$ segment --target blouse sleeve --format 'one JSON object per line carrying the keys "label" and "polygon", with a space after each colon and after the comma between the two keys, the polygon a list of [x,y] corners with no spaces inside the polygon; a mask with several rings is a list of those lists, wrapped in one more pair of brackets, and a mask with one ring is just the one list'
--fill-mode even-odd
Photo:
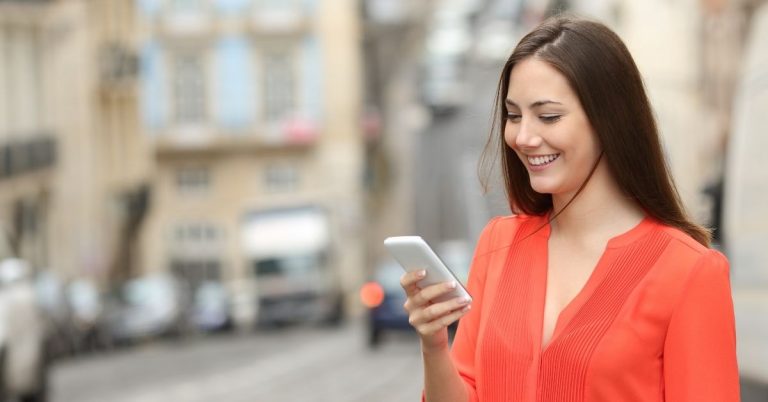
{"label": "blouse sleeve", "polygon": [[734,314],[729,278],[729,265],[725,257],[717,251],[710,250],[700,258],[691,275],[671,319],[664,347],[664,361],[665,401],[670,402],[739,402],[739,384],[736,349]]}
{"label": "blouse sleeve", "polygon": [[496,218],[485,227],[481,234],[474,255],[468,279],[467,289],[473,299],[470,311],[460,320],[451,351],[453,361],[460,375],[466,386],[470,401],[475,402],[479,400],[477,395],[475,383],[476,376],[475,369],[475,353],[483,303],[483,297],[491,240],[494,228],[500,218]]}

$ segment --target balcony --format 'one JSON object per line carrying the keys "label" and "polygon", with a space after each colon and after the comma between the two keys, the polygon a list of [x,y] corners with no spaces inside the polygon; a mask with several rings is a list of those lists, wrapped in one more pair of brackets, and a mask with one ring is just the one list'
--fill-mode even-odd
{"label": "balcony", "polygon": [[315,145],[319,140],[321,132],[319,124],[315,121],[306,117],[295,116],[277,123],[254,127],[251,132],[228,132],[223,129],[198,130],[170,129],[160,133],[155,143],[158,154],[217,153],[248,152],[279,148],[302,149]]}
{"label": "balcony", "polygon": [[50,135],[40,135],[33,138],[21,140],[16,140],[0,145],[0,180],[13,177],[19,176],[23,174],[38,171],[52,167],[55,163],[56,159],[56,140]]}
{"label": "balcony", "polygon": [[417,2],[405,0],[363,0],[363,13],[366,19],[375,24],[393,26],[400,26],[419,19],[419,17],[427,14],[429,10],[429,2]]}
{"label": "balcony", "polygon": [[264,35],[281,35],[300,34],[308,30],[310,26],[310,15],[303,5],[297,1],[286,1],[282,4],[278,5],[273,4],[267,5],[254,5],[251,15],[251,28],[254,33]]}
{"label": "balcony", "polygon": [[214,10],[209,7],[204,6],[176,9],[169,6],[164,9],[162,14],[159,19],[157,29],[161,35],[169,38],[186,39],[211,36],[215,32]]}

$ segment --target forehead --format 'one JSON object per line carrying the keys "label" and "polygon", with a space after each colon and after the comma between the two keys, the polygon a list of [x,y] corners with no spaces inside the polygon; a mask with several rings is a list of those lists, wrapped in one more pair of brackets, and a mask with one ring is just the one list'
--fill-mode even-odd
{"label": "forehead", "polygon": [[571,88],[566,78],[556,69],[546,62],[540,60],[533,57],[530,57],[516,64],[510,73],[509,86],[507,94],[507,98],[519,105],[528,104],[543,99],[549,99],[563,103],[570,102],[577,100],[576,95]]}

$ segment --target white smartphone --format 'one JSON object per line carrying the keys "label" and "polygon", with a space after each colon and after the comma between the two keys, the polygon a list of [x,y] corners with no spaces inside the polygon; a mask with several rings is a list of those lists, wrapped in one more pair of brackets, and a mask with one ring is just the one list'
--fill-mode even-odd
{"label": "white smartphone", "polygon": [[441,260],[438,256],[420,236],[399,236],[395,237],[389,237],[384,240],[384,245],[401,266],[408,272],[416,271],[422,269],[426,271],[426,277],[417,283],[423,288],[430,285],[450,281],[456,281],[457,287],[452,291],[434,299],[433,302],[440,302],[452,299],[458,297],[468,297],[471,301],[471,296],[457,277]]}

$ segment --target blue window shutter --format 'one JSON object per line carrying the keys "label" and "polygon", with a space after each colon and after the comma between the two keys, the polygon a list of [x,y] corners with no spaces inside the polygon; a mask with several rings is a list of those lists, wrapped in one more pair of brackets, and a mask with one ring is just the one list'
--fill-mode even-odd
{"label": "blue window shutter", "polygon": [[324,78],[324,68],[321,48],[317,37],[313,36],[309,36],[304,41],[303,45],[301,73],[301,112],[307,117],[319,121],[324,113],[323,109],[324,87],[323,76]]}
{"label": "blue window shutter", "polygon": [[221,13],[228,14],[236,14],[248,11],[248,10],[253,0],[215,0],[215,5],[216,11]]}
{"label": "blue window shutter", "polygon": [[143,121],[146,127],[153,129],[157,129],[163,127],[167,121],[167,107],[168,103],[165,73],[162,63],[161,55],[162,51],[159,45],[155,42],[147,42],[141,50],[140,59],[141,89],[141,108]]}
{"label": "blue window shutter", "polygon": [[217,44],[215,62],[216,91],[215,96],[215,111],[217,123],[226,129],[243,130],[252,125],[254,120],[255,102],[253,78],[254,72],[250,42],[243,37],[229,36],[221,39]]}
{"label": "blue window shutter", "polygon": [[161,4],[161,0],[136,0],[137,8],[141,14],[147,17],[153,17],[157,15],[159,11]]}

